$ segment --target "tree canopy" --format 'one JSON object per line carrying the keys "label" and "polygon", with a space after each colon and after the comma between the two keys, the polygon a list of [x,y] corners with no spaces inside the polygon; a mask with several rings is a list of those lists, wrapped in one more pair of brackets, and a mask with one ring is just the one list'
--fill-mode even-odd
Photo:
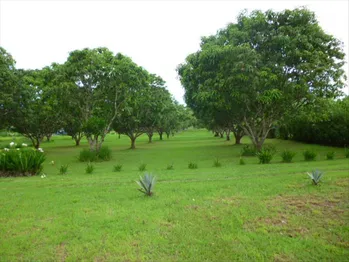
{"label": "tree canopy", "polygon": [[332,36],[325,33],[318,23],[313,12],[306,9],[297,9],[275,12],[270,10],[266,12],[254,11],[249,14],[242,12],[239,16],[236,23],[229,24],[226,28],[220,30],[214,35],[202,38],[200,50],[188,56],[185,62],[178,67],[178,72],[182,84],[186,90],[185,97],[186,102],[193,110],[198,118],[205,118],[218,120],[215,116],[222,117],[221,111],[228,117],[222,121],[240,125],[251,138],[255,146],[260,149],[272,126],[282,115],[291,110],[296,110],[305,104],[310,103],[316,97],[337,97],[342,94],[340,90],[343,86],[343,74],[344,54],[341,43]]}

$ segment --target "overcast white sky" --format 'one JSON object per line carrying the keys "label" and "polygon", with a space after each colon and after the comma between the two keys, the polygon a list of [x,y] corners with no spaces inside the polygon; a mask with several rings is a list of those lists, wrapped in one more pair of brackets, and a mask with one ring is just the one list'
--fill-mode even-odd
{"label": "overcast white sky", "polygon": [[[348,55],[348,23],[348,0],[316,1],[186,1],[57,1],[34,1],[0,0],[0,45],[13,55],[17,63],[17,68],[41,68],[54,62],[63,63],[66,59],[70,51],[87,47],[91,48],[104,46],[116,53],[120,52],[132,58],[138,65],[142,66],[150,72],[160,75],[166,82],[169,90],[179,102],[183,103],[183,97],[184,91],[179,82],[175,70],[178,64],[182,63],[187,55],[198,50],[201,36],[205,36],[213,34],[219,29],[234,21],[241,10],[246,9],[250,11],[256,9],[264,10],[271,9],[278,11],[304,6],[315,12],[320,23],[324,30],[344,42],[345,51]],[[348,63],[345,68],[348,73]]]}

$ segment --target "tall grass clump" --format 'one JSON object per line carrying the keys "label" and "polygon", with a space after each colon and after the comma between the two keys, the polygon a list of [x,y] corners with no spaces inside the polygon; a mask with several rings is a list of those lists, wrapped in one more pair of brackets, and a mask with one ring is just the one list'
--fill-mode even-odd
{"label": "tall grass clump", "polygon": [[285,150],[281,153],[282,161],[282,162],[287,163],[291,163],[293,159],[296,154],[295,152],[289,150]]}
{"label": "tall grass clump", "polygon": [[303,152],[304,160],[307,161],[312,161],[316,160],[317,154],[316,152],[311,149],[308,149]]}

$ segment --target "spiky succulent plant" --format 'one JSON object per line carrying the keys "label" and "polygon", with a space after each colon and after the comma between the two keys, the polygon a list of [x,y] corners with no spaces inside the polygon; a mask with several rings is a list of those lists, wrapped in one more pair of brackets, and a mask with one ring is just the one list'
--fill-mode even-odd
{"label": "spiky succulent plant", "polygon": [[321,178],[322,177],[324,173],[322,171],[316,170],[314,171],[311,172],[313,173],[307,173],[308,175],[312,180],[314,185],[316,185],[320,182]]}
{"label": "spiky succulent plant", "polygon": [[135,182],[142,188],[137,189],[141,192],[148,196],[152,196],[153,194],[153,189],[156,182],[155,176],[154,176],[151,174],[145,173],[143,177],[141,175],[138,181]]}

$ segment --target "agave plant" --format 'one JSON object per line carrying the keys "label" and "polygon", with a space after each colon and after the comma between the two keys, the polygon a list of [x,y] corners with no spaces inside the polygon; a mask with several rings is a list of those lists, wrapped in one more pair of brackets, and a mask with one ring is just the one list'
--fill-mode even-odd
{"label": "agave plant", "polygon": [[312,180],[314,185],[317,185],[320,181],[320,180],[324,173],[322,171],[316,170],[314,171],[311,172],[313,173],[307,173],[308,175]]}
{"label": "agave plant", "polygon": [[143,177],[140,176],[140,179],[137,181],[136,182],[141,188],[137,189],[141,192],[148,196],[152,196],[153,192],[154,184],[155,186],[156,181],[155,177],[150,174],[146,173],[145,173]]}

